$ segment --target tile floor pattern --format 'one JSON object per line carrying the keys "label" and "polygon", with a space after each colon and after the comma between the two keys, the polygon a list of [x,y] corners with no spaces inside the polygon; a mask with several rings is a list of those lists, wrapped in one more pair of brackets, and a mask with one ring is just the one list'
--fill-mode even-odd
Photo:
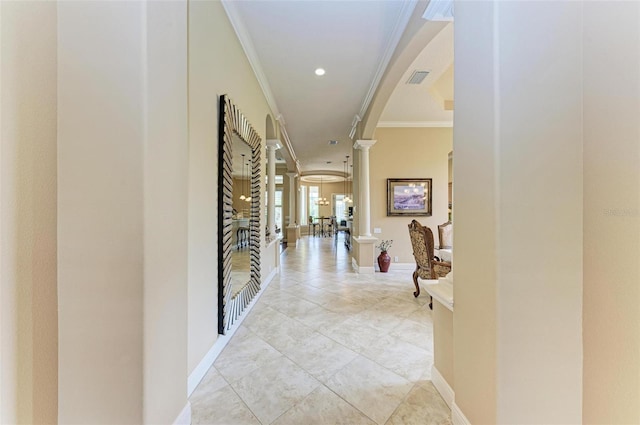
{"label": "tile floor pattern", "polygon": [[410,270],[399,270],[369,275],[355,273],[343,243],[330,238],[304,237],[296,246],[286,249],[281,257],[281,273],[271,282],[191,397],[193,424],[255,425],[316,424],[394,424],[451,424],[449,409],[431,383],[430,372],[433,360],[432,321],[426,293],[414,299]]}

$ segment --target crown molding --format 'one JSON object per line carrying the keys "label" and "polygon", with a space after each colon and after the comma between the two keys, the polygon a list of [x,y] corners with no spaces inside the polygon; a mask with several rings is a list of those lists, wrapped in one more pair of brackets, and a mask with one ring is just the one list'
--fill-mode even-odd
{"label": "crown molding", "polygon": [[430,21],[441,21],[450,22],[454,21],[454,0],[431,0],[428,5],[424,13],[423,18]]}
{"label": "crown molding", "polygon": [[235,2],[228,0],[221,0],[221,2],[248,59],[268,104],[275,116],[281,116],[268,81],[262,67],[258,55],[248,32],[241,18]]}
{"label": "crown molding", "polygon": [[[358,117],[364,117],[369,106],[384,74],[410,19],[419,0],[410,0],[404,2],[386,48],[367,93],[364,98]],[[350,134],[355,134],[354,128],[357,126],[357,121],[352,127]]]}
{"label": "crown molding", "polygon": [[453,127],[453,121],[379,121],[376,127],[381,128],[418,128],[441,127]]}

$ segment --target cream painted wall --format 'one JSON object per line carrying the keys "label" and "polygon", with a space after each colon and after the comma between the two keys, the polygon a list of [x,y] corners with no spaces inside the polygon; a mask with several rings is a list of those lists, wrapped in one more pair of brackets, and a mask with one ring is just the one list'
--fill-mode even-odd
{"label": "cream painted wall", "polygon": [[[640,114],[640,2],[585,2],[583,7],[584,31],[583,63],[584,81],[584,285],[583,327],[584,343],[584,383],[583,422],[587,424],[636,424],[640,423],[640,241]],[[602,75],[610,75],[603,84]]]}
{"label": "cream painted wall", "polygon": [[[188,337],[188,372],[192,372],[217,339],[217,189],[218,103],[220,95],[227,94],[240,109],[263,139],[263,144],[265,137],[265,119],[270,111],[254,74],[222,6],[219,1],[195,1],[189,3],[189,43],[189,188]],[[262,149],[264,170],[265,149]]]}
{"label": "cream painted wall", "polygon": [[[454,193],[456,262],[454,345],[456,403],[472,423],[638,423],[640,419],[640,316],[637,307],[640,300],[638,288],[640,247],[638,212],[640,205],[640,158],[638,30],[639,6],[633,2],[614,4],[602,2],[566,3],[460,2],[456,9],[456,108]],[[602,85],[602,74],[616,68],[616,80]],[[553,214],[538,215],[536,205],[545,203]],[[479,229],[485,234],[482,251],[475,245],[483,240]],[[477,195],[484,188],[483,199]]]}
{"label": "cream painted wall", "polygon": [[56,134],[57,70],[56,47],[57,29],[56,4],[52,2],[4,2],[0,3],[0,206],[0,424],[35,423],[44,424],[57,422],[57,365],[58,361],[56,211]]}
{"label": "cream painted wall", "polygon": [[441,375],[455,392],[454,367],[453,332],[453,312],[449,310],[440,303],[434,299],[433,302],[433,330],[434,352],[434,365]]}
{"label": "cream painted wall", "polygon": [[[376,143],[370,150],[371,235],[380,239],[393,239],[394,243],[388,254],[393,258],[398,255],[398,263],[415,263],[407,226],[414,218],[434,232],[434,241],[438,245],[437,225],[448,221],[447,189],[448,181],[448,154],[452,149],[452,128],[377,128],[375,135]],[[432,216],[411,217],[407,216],[387,216],[387,178],[432,178]],[[373,228],[381,228],[382,233],[373,235]],[[408,276],[413,271],[407,270]]]}
{"label": "cream painted wall", "polygon": [[455,402],[472,424],[496,424],[497,393],[496,322],[497,269],[496,264],[496,216],[498,208],[495,184],[497,177],[493,143],[495,139],[493,112],[495,100],[494,90],[492,28],[487,22],[492,22],[494,2],[458,2],[456,6],[454,31],[455,71],[454,153],[455,163],[453,180],[455,184],[453,205],[454,239],[455,252],[454,289],[455,305],[453,323]]}
{"label": "cream painted wall", "polygon": [[187,65],[187,0],[176,0],[169,2],[147,1],[147,22],[146,136],[144,159],[144,310],[143,424],[169,423],[174,420],[186,405],[187,381],[187,277],[188,164]]}
{"label": "cream painted wall", "polygon": [[143,423],[143,365],[144,359],[143,330],[144,229],[143,144],[145,139],[144,114],[143,56],[145,5],[141,2],[59,2],[58,7],[58,164],[59,339],[59,423]]}
{"label": "cream painted wall", "polygon": [[59,387],[59,423],[172,423],[186,405],[187,377],[187,73],[187,2],[105,2],[59,2],[58,9],[58,167]]}
{"label": "cream painted wall", "polygon": [[[456,10],[456,128],[454,136],[455,170],[454,216],[455,280],[454,346],[456,402],[472,423],[580,423],[582,418],[582,146],[581,36],[580,3],[463,2]],[[551,214],[539,214],[541,205],[549,206]],[[486,342],[478,341],[478,336],[487,337]]]}

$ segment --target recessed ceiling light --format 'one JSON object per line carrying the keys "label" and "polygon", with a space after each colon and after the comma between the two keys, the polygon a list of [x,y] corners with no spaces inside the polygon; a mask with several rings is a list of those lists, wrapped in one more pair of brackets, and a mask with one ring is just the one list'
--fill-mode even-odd
{"label": "recessed ceiling light", "polygon": [[329,140],[328,144],[331,145],[337,145],[338,143],[338,141],[336,140]]}
{"label": "recessed ceiling light", "polygon": [[323,76],[325,74],[325,70],[322,68],[318,68],[315,70],[315,74],[318,76]]}

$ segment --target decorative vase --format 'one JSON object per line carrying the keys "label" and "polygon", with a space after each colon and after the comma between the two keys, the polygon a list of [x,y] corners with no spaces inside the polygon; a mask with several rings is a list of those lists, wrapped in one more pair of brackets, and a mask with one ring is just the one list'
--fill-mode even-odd
{"label": "decorative vase", "polygon": [[388,272],[389,267],[391,262],[391,258],[386,251],[382,251],[378,257],[377,259],[380,270],[380,271],[385,273]]}

